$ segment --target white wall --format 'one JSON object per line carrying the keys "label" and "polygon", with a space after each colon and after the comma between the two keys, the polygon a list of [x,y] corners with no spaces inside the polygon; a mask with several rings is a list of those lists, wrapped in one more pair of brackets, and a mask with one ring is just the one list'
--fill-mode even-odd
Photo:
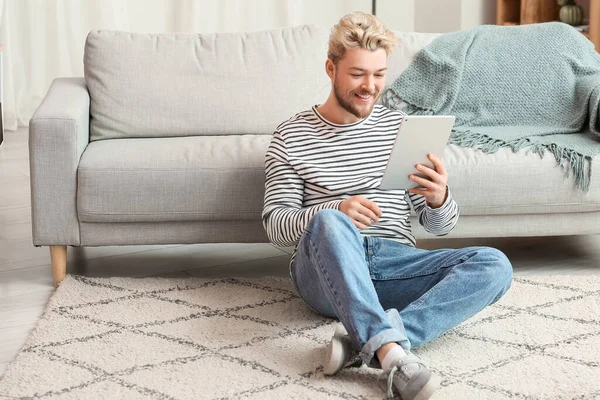
{"label": "white wall", "polygon": [[418,0],[415,12],[415,30],[419,32],[448,32],[460,30],[461,20],[461,0],[448,0],[444,1],[434,0]]}
{"label": "white wall", "polygon": [[377,17],[387,25],[390,29],[407,32],[415,31],[415,0],[377,0],[377,6],[376,13]]}
{"label": "white wall", "polygon": [[461,20],[460,29],[470,29],[483,24],[496,24],[496,0],[462,0],[461,5]]}
{"label": "white wall", "polygon": [[412,31],[436,33],[442,33],[472,28],[484,24],[494,24],[496,19],[496,0],[377,0],[377,15],[390,29],[402,31]]}
{"label": "white wall", "polygon": [[0,42],[6,46],[3,55],[3,80],[5,128],[11,130],[26,125],[47,91],[53,78],[67,76],[83,76],[83,50],[87,33],[94,29],[111,29],[124,31],[149,33],[172,32],[215,33],[265,30],[297,25],[315,23],[329,28],[338,22],[341,16],[356,10],[371,12],[371,0],[0,0]]}

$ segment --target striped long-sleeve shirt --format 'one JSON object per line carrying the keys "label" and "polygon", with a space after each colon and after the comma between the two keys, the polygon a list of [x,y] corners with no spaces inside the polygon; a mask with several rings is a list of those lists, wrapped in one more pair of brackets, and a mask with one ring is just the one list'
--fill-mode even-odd
{"label": "striped long-sleeve shirt", "polygon": [[434,209],[428,206],[423,196],[409,193],[405,190],[384,190],[378,189],[404,113],[376,105],[369,117],[349,125],[338,125],[325,120],[318,112],[316,107],[298,114],[278,126],[273,136],[265,158],[266,177],[264,206],[262,217],[264,227],[271,242],[280,246],[296,245],[309,221],[319,211],[325,209],[337,209],[343,200],[353,196],[360,195],[376,203],[382,211],[379,221],[360,231],[362,235],[386,238],[413,246],[417,243],[411,231],[410,218],[410,205],[415,210],[421,224],[428,232],[438,235],[448,234],[454,227],[459,215],[459,209],[450,192],[445,202],[441,207]]}

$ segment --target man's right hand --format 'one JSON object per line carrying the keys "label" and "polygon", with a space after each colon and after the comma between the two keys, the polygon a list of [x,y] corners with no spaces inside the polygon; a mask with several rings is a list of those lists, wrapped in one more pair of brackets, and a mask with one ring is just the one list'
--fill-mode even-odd
{"label": "man's right hand", "polygon": [[339,206],[339,210],[345,214],[350,218],[357,228],[362,230],[376,222],[378,222],[382,212],[376,203],[362,196],[353,196],[343,201]]}

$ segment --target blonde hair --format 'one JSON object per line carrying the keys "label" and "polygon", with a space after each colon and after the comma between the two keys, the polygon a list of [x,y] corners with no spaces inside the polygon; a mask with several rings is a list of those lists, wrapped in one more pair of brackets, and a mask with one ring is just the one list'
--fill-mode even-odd
{"label": "blonde hair", "polygon": [[346,49],[353,48],[362,48],[374,51],[381,48],[385,50],[388,56],[393,50],[399,41],[392,32],[380,21],[373,15],[358,11],[345,15],[333,28],[329,39],[328,56],[335,64],[344,56]]}

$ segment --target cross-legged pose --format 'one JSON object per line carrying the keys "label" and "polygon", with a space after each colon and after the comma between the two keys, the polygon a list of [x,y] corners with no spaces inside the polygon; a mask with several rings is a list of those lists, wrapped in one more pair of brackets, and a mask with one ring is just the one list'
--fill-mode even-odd
{"label": "cross-legged pose", "polygon": [[438,337],[501,298],[511,285],[512,267],[504,253],[489,247],[472,247],[457,249],[424,250],[416,248],[409,217],[412,206],[421,224],[429,233],[445,236],[453,229],[459,216],[459,209],[447,185],[448,175],[439,157],[428,155],[435,168],[415,167],[429,179],[410,176],[419,187],[408,190],[382,190],[378,188],[404,113],[375,104],[385,86],[387,57],[397,44],[394,34],[372,15],[357,12],[344,17],[333,27],[324,68],[332,83],[332,90],[326,102],[299,113],[277,127],[266,155],[266,183],[263,216],[263,224],[272,243],[282,246],[296,245],[290,266],[291,276],[300,297],[315,311],[325,316],[337,318],[340,322],[326,351],[324,373],[331,376],[346,366],[365,364],[383,370],[389,398],[396,392],[405,400],[426,399],[439,387],[440,378],[431,372],[410,350]]}

